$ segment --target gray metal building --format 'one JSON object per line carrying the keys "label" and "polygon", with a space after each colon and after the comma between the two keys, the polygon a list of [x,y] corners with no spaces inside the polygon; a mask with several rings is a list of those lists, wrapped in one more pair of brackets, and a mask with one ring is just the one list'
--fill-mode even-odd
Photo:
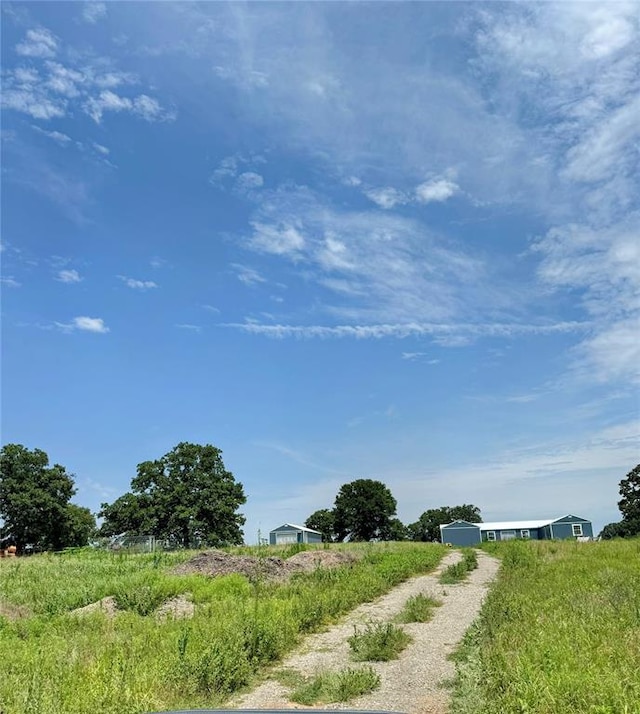
{"label": "gray metal building", "polygon": [[269,536],[269,541],[270,545],[283,545],[301,543],[310,544],[322,542],[322,534],[315,530],[299,525],[286,523],[281,526],[270,531]]}
{"label": "gray metal building", "polygon": [[449,524],[440,526],[441,536],[441,541],[446,544],[461,546],[477,545],[482,542],[494,542],[517,539],[545,540],[556,539],[564,539],[593,538],[593,527],[590,521],[581,517],[570,514],[559,518],[532,520],[477,523],[471,523],[464,521],[455,521]]}

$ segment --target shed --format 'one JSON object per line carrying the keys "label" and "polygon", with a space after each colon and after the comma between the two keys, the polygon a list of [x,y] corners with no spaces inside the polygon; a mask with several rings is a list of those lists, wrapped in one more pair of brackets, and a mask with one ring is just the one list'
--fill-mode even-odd
{"label": "shed", "polygon": [[269,541],[270,545],[281,545],[301,543],[309,544],[322,543],[322,534],[318,531],[296,524],[286,523],[281,526],[270,531],[269,536]]}
{"label": "shed", "polygon": [[517,539],[548,540],[555,539],[593,539],[593,530],[592,523],[587,519],[570,514],[563,517],[531,520],[491,522],[471,524],[461,520],[441,526],[441,542],[460,546],[471,545],[482,542],[493,542]]}
{"label": "shed", "polygon": [[471,523],[463,520],[457,520],[452,523],[440,526],[441,536],[441,543],[459,546],[469,546],[481,544],[481,533],[478,524]]}

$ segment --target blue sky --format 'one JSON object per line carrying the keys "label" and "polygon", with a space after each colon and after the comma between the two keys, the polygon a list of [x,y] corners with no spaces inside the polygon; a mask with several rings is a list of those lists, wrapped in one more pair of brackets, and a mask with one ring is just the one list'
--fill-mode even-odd
{"label": "blue sky", "polygon": [[411,523],[427,508],[470,502],[479,505],[486,520],[547,517],[572,512],[593,519],[597,528],[617,518],[618,483],[639,460],[640,277],[638,148],[640,144],[640,24],[637,4],[373,3],[215,3],[3,3],[2,234],[2,440],[42,448],[77,477],[77,502],[94,509],[127,491],[137,463],[163,455],[181,440],[215,444],[247,492],[245,539],[287,521],[300,522],[317,508],[330,507],[340,484],[362,476],[381,479],[393,490],[401,520]]}

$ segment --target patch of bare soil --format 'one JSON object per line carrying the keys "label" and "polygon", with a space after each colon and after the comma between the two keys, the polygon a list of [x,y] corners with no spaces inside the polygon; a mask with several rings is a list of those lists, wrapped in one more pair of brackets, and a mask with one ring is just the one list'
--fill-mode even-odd
{"label": "patch of bare soil", "polygon": [[97,612],[103,612],[106,616],[111,618],[114,617],[117,611],[116,601],[113,596],[107,596],[98,601],[76,609],[70,612],[72,613],[70,614],[82,616],[91,614]]}
{"label": "patch of bare soil", "polygon": [[16,605],[4,601],[0,601],[0,617],[4,617],[9,620],[12,621],[28,617],[31,615],[30,609],[25,606]]}
{"label": "patch of bare soil", "polygon": [[336,567],[354,562],[358,557],[351,552],[331,551],[303,551],[287,559],[272,556],[266,557],[259,557],[243,555],[234,555],[218,550],[213,550],[198,554],[188,561],[175,567],[173,571],[177,575],[201,574],[213,577],[234,574],[244,575],[251,580],[261,580],[282,581],[287,579],[295,573],[312,571],[319,567],[328,568]]}
{"label": "patch of bare soil", "polygon": [[195,606],[187,594],[182,594],[167,601],[157,609],[155,614],[157,619],[162,620],[171,619],[187,619],[193,617],[195,610]]}

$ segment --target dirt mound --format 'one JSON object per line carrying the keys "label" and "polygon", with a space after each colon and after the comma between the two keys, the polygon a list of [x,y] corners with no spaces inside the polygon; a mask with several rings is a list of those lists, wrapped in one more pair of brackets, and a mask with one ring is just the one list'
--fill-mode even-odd
{"label": "dirt mound", "polygon": [[28,617],[32,614],[27,607],[13,604],[5,601],[0,601],[0,617],[4,617],[9,620],[12,621]]}
{"label": "dirt mound", "polygon": [[354,554],[340,551],[303,551],[287,559],[272,556],[268,557],[260,557],[241,555],[232,555],[216,549],[198,554],[190,560],[174,568],[173,573],[183,575],[196,573],[214,577],[235,574],[243,575],[252,580],[261,580],[282,581],[288,579],[292,574],[302,572],[310,572],[319,567],[331,568],[354,562],[357,558]]}
{"label": "dirt mound", "polygon": [[161,620],[170,619],[182,619],[194,617],[195,609],[195,605],[186,594],[182,594],[167,601],[156,610],[156,617]]}
{"label": "dirt mound", "polygon": [[116,599],[112,596],[107,596],[98,601],[76,609],[70,612],[72,613],[70,614],[82,616],[102,611],[108,617],[114,617],[117,611]]}

